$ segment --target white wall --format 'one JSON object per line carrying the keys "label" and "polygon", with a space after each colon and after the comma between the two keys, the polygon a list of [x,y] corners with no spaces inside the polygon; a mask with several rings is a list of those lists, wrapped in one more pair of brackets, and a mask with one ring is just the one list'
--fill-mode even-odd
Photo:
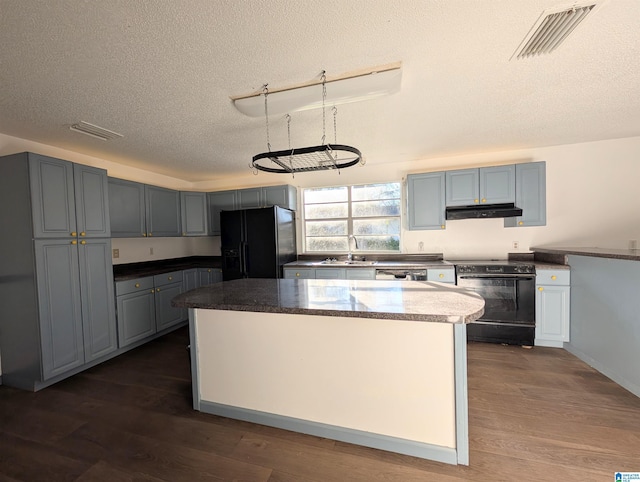
{"label": "white wall", "polygon": [[[547,161],[547,225],[543,227],[504,228],[502,219],[486,219],[449,221],[444,231],[402,231],[402,250],[406,253],[419,253],[419,242],[424,242],[424,252],[442,252],[448,258],[494,257],[503,258],[510,252],[527,252],[531,246],[554,245],[626,248],[630,239],[640,239],[640,202],[636,193],[640,175],[640,137],[531,149],[519,149],[477,153],[454,157],[427,159],[417,161],[359,166],[336,172],[331,171],[299,174],[295,176],[260,173],[256,176],[249,171],[237,178],[190,183],[111,162],[0,134],[0,155],[29,150],[107,169],[109,175],[175,189],[208,191],[288,183],[300,188],[401,180],[408,174],[468,167],[536,161]],[[206,239],[192,238],[114,239],[113,246],[120,249],[120,258],[113,262],[120,263],[194,255],[220,255],[220,237]],[[519,249],[512,248],[514,240],[518,242]],[[149,254],[150,247],[154,247],[154,255]]]}

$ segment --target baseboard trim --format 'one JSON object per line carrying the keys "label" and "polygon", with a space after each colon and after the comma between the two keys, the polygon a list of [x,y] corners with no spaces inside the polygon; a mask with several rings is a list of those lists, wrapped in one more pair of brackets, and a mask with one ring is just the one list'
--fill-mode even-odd
{"label": "baseboard trim", "polygon": [[200,400],[199,405],[199,410],[206,413],[278,428],[373,448],[435,461],[456,465],[458,460],[457,450],[453,448],[439,446],[377,434],[279,415]]}

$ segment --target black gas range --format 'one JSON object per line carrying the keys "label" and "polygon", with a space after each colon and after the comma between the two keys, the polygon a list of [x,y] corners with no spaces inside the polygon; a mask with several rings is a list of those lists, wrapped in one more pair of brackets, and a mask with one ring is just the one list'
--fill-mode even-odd
{"label": "black gas range", "polygon": [[485,311],[482,317],[467,326],[467,337],[469,341],[475,341],[527,346],[533,346],[535,335],[535,264],[524,261],[496,260],[460,260],[451,262],[455,267],[457,285],[471,290],[481,295],[485,300]]}

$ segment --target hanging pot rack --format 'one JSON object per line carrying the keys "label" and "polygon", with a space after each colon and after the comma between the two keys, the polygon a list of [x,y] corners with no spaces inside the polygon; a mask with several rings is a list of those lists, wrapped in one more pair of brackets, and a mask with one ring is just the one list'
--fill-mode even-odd
{"label": "hanging pot rack", "polygon": [[291,149],[291,135],[290,130],[291,116],[286,114],[288,131],[289,149],[278,151],[271,151],[269,132],[268,99],[269,92],[267,83],[263,86],[264,104],[267,144],[268,151],[254,156],[250,165],[256,174],[258,170],[271,173],[292,174],[300,172],[309,172],[325,170],[338,170],[353,166],[359,163],[364,164],[360,150],[352,146],[337,144],[337,108],[333,105],[334,127],[334,136],[336,140],[334,144],[325,143],[326,133],[326,117],[325,113],[326,87],[326,78],[325,71],[322,71],[321,77],[322,93],[322,124],[323,132],[321,144],[316,146]]}

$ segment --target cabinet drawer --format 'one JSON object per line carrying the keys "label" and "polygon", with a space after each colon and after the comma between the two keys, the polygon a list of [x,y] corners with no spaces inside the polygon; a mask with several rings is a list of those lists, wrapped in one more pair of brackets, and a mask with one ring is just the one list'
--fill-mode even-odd
{"label": "cabinet drawer", "polygon": [[545,269],[543,270],[536,270],[536,285],[570,285],[570,270],[549,270]]}
{"label": "cabinet drawer", "polygon": [[451,283],[455,283],[455,270],[450,268],[446,269],[431,269],[431,268],[427,270],[427,280],[430,281],[442,282]]}
{"label": "cabinet drawer", "polygon": [[147,277],[143,278],[140,278],[129,280],[115,282],[116,288],[116,297],[124,294],[153,289],[154,284],[153,277]]}
{"label": "cabinet drawer", "polygon": [[345,272],[345,268],[322,268],[315,270],[315,275],[316,279],[345,279],[346,275]]}
{"label": "cabinet drawer", "polygon": [[314,279],[316,275],[315,274],[315,269],[306,269],[308,268],[294,269],[289,268],[284,270],[284,278],[291,279]]}
{"label": "cabinet drawer", "polygon": [[171,272],[155,275],[153,278],[155,287],[161,286],[172,283],[183,282],[183,271],[173,271],[175,272]]}

